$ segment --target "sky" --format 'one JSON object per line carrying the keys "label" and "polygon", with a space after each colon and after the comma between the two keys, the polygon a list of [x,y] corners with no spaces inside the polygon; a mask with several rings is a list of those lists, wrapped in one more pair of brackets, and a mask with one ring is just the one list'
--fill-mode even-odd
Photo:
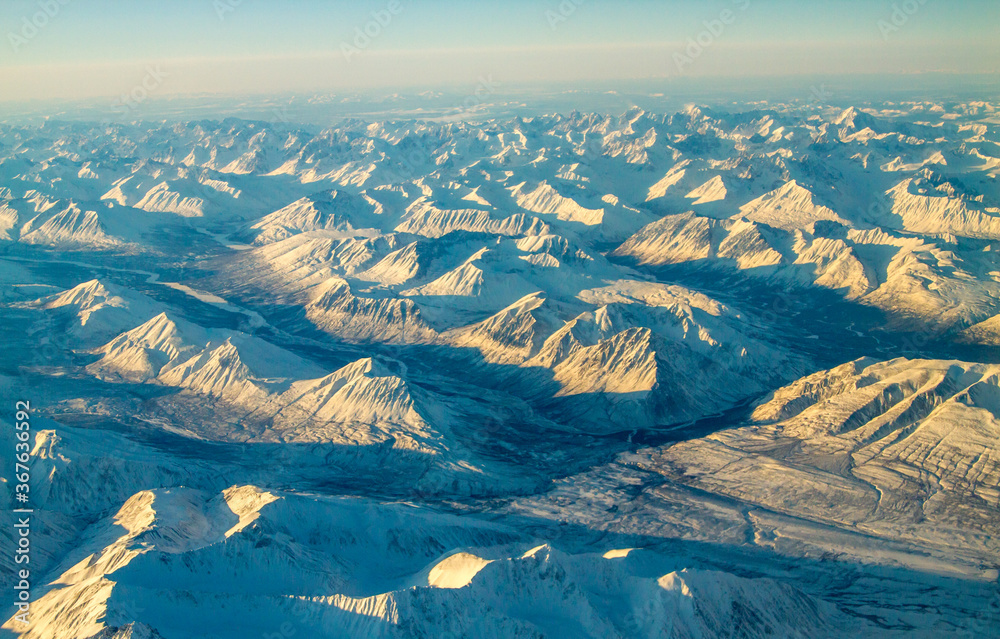
{"label": "sky", "polygon": [[594,83],[626,80],[793,76],[799,74],[1000,74],[1000,1],[983,0],[261,0],[4,0],[0,1],[0,101],[95,98],[134,95],[236,94],[370,90],[407,91],[449,86]]}

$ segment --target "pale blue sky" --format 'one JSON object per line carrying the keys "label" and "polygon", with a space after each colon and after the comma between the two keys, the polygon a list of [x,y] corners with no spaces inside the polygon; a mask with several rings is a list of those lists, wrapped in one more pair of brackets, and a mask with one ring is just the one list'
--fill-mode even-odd
{"label": "pale blue sky", "polygon": [[[560,16],[560,0],[398,0],[402,8],[365,49],[347,59],[342,49],[391,0],[6,0],[0,4],[0,29],[5,39],[0,57],[1,99],[112,96],[144,82],[151,64],[166,75],[154,88],[160,94],[431,88],[440,85],[468,85],[484,75],[505,83],[760,75],[886,73],[997,73],[1000,69],[1000,3],[993,0],[797,0],[563,0],[562,5],[577,7],[553,24],[552,15]],[[66,2],[36,33],[21,30],[42,5]],[[706,48],[678,65],[678,55],[688,56],[687,42],[700,36]],[[731,11],[731,20],[718,35],[707,34],[706,25],[726,16]],[[895,6],[917,9],[888,30]]]}

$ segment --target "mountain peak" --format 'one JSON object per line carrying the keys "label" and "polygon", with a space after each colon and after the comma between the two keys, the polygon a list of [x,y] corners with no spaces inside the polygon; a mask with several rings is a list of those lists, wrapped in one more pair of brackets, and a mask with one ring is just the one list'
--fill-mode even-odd
{"label": "mountain peak", "polygon": [[854,120],[858,112],[854,106],[851,106],[842,111],[833,121],[835,125],[841,126],[854,127]]}
{"label": "mountain peak", "polygon": [[815,203],[813,193],[793,179],[788,181],[780,187],[742,206],[738,215],[752,221],[762,223],[772,227],[787,230],[805,229],[820,220],[831,220],[847,226],[852,225],[829,208]]}
{"label": "mountain peak", "polygon": [[207,337],[199,328],[185,324],[184,330],[165,312],[161,312],[146,322],[118,336],[96,351],[103,357],[88,367],[90,371],[102,377],[120,378],[132,382],[142,382],[151,380],[167,370],[181,359],[194,353]]}
{"label": "mountain peak", "polygon": [[98,278],[82,283],[62,293],[41,299],[36,302],[44,308],[50,309],[66,307],[72,307],[78,311],[83,311],[108,302],[114,294]]}
{"label": "mountain peak", "polygon": [[242,361],[238,350],[230,337],[214,348],[210,343],[201,353],[195,355],[188,360],[175,366],[157,377],[163,384],[182,387],[199,394],[207,395],[234,402],[250,401],[264,396],[265,392],[253,383],[254,375]]}

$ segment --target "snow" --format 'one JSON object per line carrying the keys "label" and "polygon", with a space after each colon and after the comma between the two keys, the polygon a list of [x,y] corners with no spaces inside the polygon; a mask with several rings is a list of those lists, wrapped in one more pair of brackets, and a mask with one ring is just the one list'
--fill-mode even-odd
{"label": "snow", "polygon": [[418,441],[437,439],[430,421],[436,421],[438,427],[444,426],[446,421],[432,417],[428,419],[421,414],[422,402],[400,374],[405,375],[405,370],[394,373],[384,364],[368,357],[352,363],[321,379],[296,382],[283,394],[261,410],[277,412],[276,427],[287,431],[282,435],[287,439],[341,441],[387,441],[384,432],[396,438],[396,445],[402,448],[432,450]]}
{"label": "snow", "polygon": [[924,180],[918,180],[910,178],[901,182],[886,193],[892,199],[892,214],[901,220],[901,228],[912,232],[928,234],[951,233],[962,236],[989,239],[1000,239],[1000,208],[980,206],[941,192],[936,188],[931,189]]}
{"label": "snow", "polygon": [[83,344],[89,344],[108,339],[134,325],[138,320],[153,313],[157,306],[155,301],[140,293],[95,279],[80,284],[59,294],[55,294],[33,301],[30,305],[73,317],[71,328],[73,335]]}
{"label": "snow", "polygon": [[831,209],[815,203],[813,194],[793,180],[781,187],[750,202],[740,208],[740,215],[750,221],[767,224],[769,226],[786,230],[802,229],[820,220],[827,220],[850,225]]}
{"label": "snow", "polygon": [[663,197],[671,187],[678,183],[684,178],[686,171],[686,167],[690,164],[690,160],[685,160],[672,167],[662,179],[650,187],[646,198],[646,202]]}
{"label": "snow", "polygon": [[[48,592],[35,604],[36,622],[23,637],[40,638],[95,635],[105,627],[101,620],[117,618],[137,610],[169,636],[194,621],[217,637],[237,637],[240,633],[276,631],[287,619],[311,634],[388,632],[390,637],[406,637],[404,628],[420,628],[423,633],[472,632],[472,636],[514,636],[527,632],[554,632],[571,627],[578,633],[646,634],[654,628],[666,628],[669,637],[706,636],[740,621],[734,601],[778,628],[818,629],[834,622],[860,629],[864,622],[851,621],[833,607],[771,580],[743,578],[717,571],[684,570],[648,575],[632,556],[612,560],[593,554],[565,554],[545,544],[531,551],[506,554],[491,549],[492,560],[463,550],[432,559],[434,534],[465,541],[512,539],[512,533],[484,524],[465,525],[458,517],[431,518],[425,514],[390,506],[374,508],[345,500],[262,493],[254,486],[234,486],[217,496],[188,489],[147,491],[134,495],[113,517],[96,523],[89,531],[90,560],[62,571],[59,588]],[[337,548],[336,535],[322,534],[292,556],[286,531],[342,529],[362,508],[376,521],[402,533],[419,553],[407,559],[411,576],[380,583],[361,591],[342,592],[351,571],[365,571],[363,554],[397,556],[389,537],[378,535]],[[228,508],[236,499],[256,498],[253,523],[231,534],[224,533],[235,515]],[[283,571],[298,569],[309,585],[303,596],[280,591],[293,584]],[[204,583],[183,558],[201,556],[201,569],[218,575],[214,587]],[[234,576],[217,572],[229,553],[249,559]],[[187,596],[157,595],[155,589],[141,584],[192,588]],[[241,582],[250,596],[228,596],[218,586]],[[316,561],[340,576],[325,582],[315,580]],[[150,607],[156,600],[184,613],[171,616]],[[316,553],[327,546],[335,554],[326,560]],[[469,609],[481,610],[474,620],[459,612]],[[420,567],[421,557],[431,558],[429,569]],[[633,605],[644,614],[626,614]],[[254,547],[280,549],[253,552]],[[294,609],[292,599],[306,605]],[[240,603],[254,601],[252,610]]]}
{"label": "snow", "polygon": [[684,197],[690,199],[694,199],[693,205],[704,204],[725,200],[728,194],[725,184],[721,177],[717,175],[712,178],[699,187],[693,190]]}
{"label": "snow", "polygon": [[458,230],[513,236],[549,234],[549,227],[538,218],[521,213],[517,213],[501,218],[493,217],[490,212],[477,209],[442,210],[422,198],[415,202],[407,211],[407,216],[403,222],[394,229],[398,232],[419,235],[431,238],[439,238],[451,232]]}
{"label": "snow", "polygon": [[[409,637],[828,637],[989,636],[995,622],[1000,487],[999,266],[996,105],[943,99],[832,108],[798,102],[686,108],[679,112],[579,113],[500,117],[408,119],[396,96],[392,121],[343,120],[325,128],[227,119],[101,126],[66,120],[0,127],[0,324],[5,346],[0,375],[4,395],[32,400],[32,626],[24,630],[8,617],[4,632],[25,637],[128,639],[289,635]],[[3,423],[0,444],[14,451],[17,431]],[[15,480],[8,468],[2,478],[10,508]]]}
{"label": "snow", "polygon": [[589,209],[582,206],[572,199],[562,195],[554,188],[546,182],[541,182],[533,189],[529,191],[525,183],[514,186],[511,190],[515,200],[519,206],[533,213],[554,216],[560,220],[567,222],[577,222],[586,226],[596,226],[602,223],[604,216],[604,209]]}
{"label": "snow", "polygon": [[457,553],[441,561],[432,568],[428,576],[428,584],[436,588],[459,589],[468,586],[480,571],[492,562],[468,553]]}
{"label": "snow", "polygon": [[254,244],[265,244],[280,241],[299,233],[314,231],[342,231],[348,236],[356,234],[357,230],[376,224],[377,209],[361,198],[336,190],[329,193],[303,198],[277,211],[266,216],[251,226],[245,234],[254,235]]}
{"label": "snow", "polygon": [[781,230],[747,220],[715,220],[691,212],[666,217],[645,227],[617,248],[613,254],[646,266],[707,265],[720,271],[738,270],[751,278],[800,286],[804,284],[835,291],[845,298],[898,314],[903,324],[918,316],[924,322],[941,325],[942,330],[963,330],[991,318],[993,302],[997,297],[996,282],[971,275],[987,268],[975,253],[957,254],[946,245],[947,238],[922,238],[880,229],[860,230],[830,222],[814,221],[812,228]]}
{"label": "snow", "polygon": [[1000,460],[996,456],[998,377],[998,367],[950,361],[898,360],[884,362],[861,360],[815,374],[778,390],[755,410],[749,426],[672,447],[655,456],[657,464],[676,464],[671,471],[683,473],[685,483],[784,513],[860,531],[886,539],[910,540],[934,547],[988,555],[996,552],[991,512],[1000,501]]}
{"label": "snow", "polygon": [[184,217],[200,217],[204,215],[204,200],[196,197],[185,197],[179,193],[170,190],[170,185],[165,181],[151,188],[134,206],[135,208],[148,211],[175,213]]}
{"label": "snow", "polygon": [[185,324],[183,331],[164,311],[145,323],[120,335],[97,351],[103,357],[89,366],[89,371],[102,376],[112,376],[131,381],[141,382],[154,379],[180,361],[196,352],[200,344],[207,343],[207,335],[198,327]]}

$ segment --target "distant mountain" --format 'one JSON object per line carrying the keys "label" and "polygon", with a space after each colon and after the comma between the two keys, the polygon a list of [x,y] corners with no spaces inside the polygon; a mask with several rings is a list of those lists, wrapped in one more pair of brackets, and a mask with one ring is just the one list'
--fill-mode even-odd
{"label": "distant mountain", "polygon": [[[961,249],[964,241],[947,237],[925,238],[879,229],[858,230],[833,221],[819,220],[807,228],[788,231],[747,220],[715,220],[691,212],[666,217],[640,230],[612,253],[642,266],[735,272],[776,287],[807,286],[837,291],[843,297],[886,310],[898,325],[933,327],[936,331],[957,333],[993,316],[1000,289],[995,278],[978,276],[991,270],[989,252]],[[990,344],[990,333],[968,333],[983,336]]]}

